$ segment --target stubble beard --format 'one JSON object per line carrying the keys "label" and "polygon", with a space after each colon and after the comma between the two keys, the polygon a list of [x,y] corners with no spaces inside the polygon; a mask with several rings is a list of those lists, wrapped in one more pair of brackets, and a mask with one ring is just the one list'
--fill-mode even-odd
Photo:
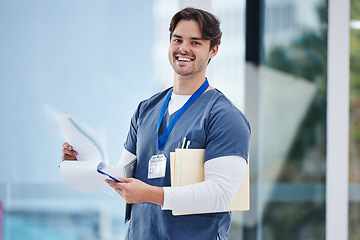
{"label": "stubble beard", "polygon": [[[207,65],[207,63],[202,64],[202,65],[197,68],[196,69],[195,60],[196,62],[196,57],[192,55],[192,56],[194,59],[192,61],[193,65],[188,69],[184,70],[181,69],[182,67],[178,65],[178,62],[175,56],[176,54],[176,53],[172,55],[171,64],[173,68],[173,69],[178,75],[183,76],[188,76],[202,71]],[[186,56],[185,54],[184,56]]]}

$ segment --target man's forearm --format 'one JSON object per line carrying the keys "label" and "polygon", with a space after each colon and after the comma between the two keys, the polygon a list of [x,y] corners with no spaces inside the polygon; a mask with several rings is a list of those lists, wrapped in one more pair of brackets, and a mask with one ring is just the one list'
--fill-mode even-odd
{"label": "man's forearm", "polygon": [[146,194],[146,198],[144,202],[150,202],[158,205],[163,206],[164,198],[164,191],[162,187],[150,186],[149,184],[149,189]]}

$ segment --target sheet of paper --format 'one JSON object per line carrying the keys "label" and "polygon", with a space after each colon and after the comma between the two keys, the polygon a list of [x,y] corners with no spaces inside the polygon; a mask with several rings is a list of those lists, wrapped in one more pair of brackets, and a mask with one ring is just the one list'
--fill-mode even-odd
{"label": "sheet of paper", "polygon": [[98,168],[100,164],[103,165],[101,169],[106,172],[115,177],[123,177],[123,172],[121,167],[115,166],[106,166],[101,163],[81,161],[63,161],[60,167],[60,172],[61,176],[65,183],[74,189],[83,192],[89,192],[100,189],[109,194],[113,196],[119,196],[105,181],[108,177],[97,172],[97,168]]}
{"label": "sheet of paper", "polygon": [[79,161],[62,161],[60,168],[60,172],[61,176],[65,183],[74,189],[79,191],[86,192],[90,192],[96,190],[105,186],[106,184],[105,180],[107,177],[97,172],[97,167],[99,163],[95,162]]}
{"label": "sheet of paper", "polygon": [[66,139],[74,148],[74,150],[78,152],[78,156],[77,157],[78,161],[89,161],[100,162],[100,161],[108,163],[108,157],[107,153],[100,142],[88,131],[83,127],[69,114],[55,114],[56,118],[61,129]]}
{"label": "sheet of paper", "polygon": [[66,139],[78,153],[77,157],[78,161],[63,161],[60,166],[60,174],[65,183],[73,189],[83,192],[89,192],[100,189],[113,196],[119,197],[115,190],[108,185],[105,181],[108,177],[99,173],[96,169],[100,168],[107,173],[115,177],[124,177],[123,168],[120,166],[108,166],[108,156],[106,151],[98,140],[88,131],[82,126],[69,114],[59,115],[57,113],[56,118],[63,133]]}

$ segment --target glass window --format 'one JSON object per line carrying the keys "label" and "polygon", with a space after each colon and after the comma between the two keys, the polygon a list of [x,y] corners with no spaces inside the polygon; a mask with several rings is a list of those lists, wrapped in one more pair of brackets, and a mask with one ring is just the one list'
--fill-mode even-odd
{"label": "glass window", "polygon": [[152,78],[152,68],[151,64],[153,27],[152,1],[137,2],[111,1],[0,1],[0,77],[1,81],[0,94],[0,107],[2,114],[0,125],[1,158],[0,165],[0,223],[0,240],[57,240],[74,240],[123,239],[127,227],[124,223],[124,201],[109,196],[99,191],[86,194],[71,189],[63,183],[60,177],[58,167],[61,161],[61,146],[65,140],[54,117],[54,113],[70,113],[99,139],[106,146],[112,166],[117,164],[130,124],[130,119],[140,101],[154,93],[157,87]]}
{"label": "glass window", "polygon": [[249,87],[246,92],[246,112],[250,114],[250,122],[255,123],[256,127],[253,132],[251,159],[250,169],[253,169],[251,181],[253,194],[252,198],[251,211],[245,214],[244,225],[244,239],[270,240],[293,239],[299,240],[306,239],[325,239],[325,226],[326,122],[326,102],[327,24],[327,1],[320,0],[306,1],[285,1],[265,0],[263,12],[264,16],[262,37],[260,43],[261,54],[262,58],[259,66],[247,62],[246,83]]}

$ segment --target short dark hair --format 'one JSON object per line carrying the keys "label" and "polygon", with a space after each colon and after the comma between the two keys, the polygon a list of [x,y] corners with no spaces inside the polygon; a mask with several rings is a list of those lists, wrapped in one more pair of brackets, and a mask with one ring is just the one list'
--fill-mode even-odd
{"label": "short dark hair", "polygon": [[176,26],[180,20],[193,20],[199,23],[200,28],[202,32],[202,37],[206,40],[210,40],[210,49],[219,44],[220,46],[222,33],[220,29],[220,23],[218,19],[212,14],[206,11],[199,9],[188,7],[176,13],[173,17],[171,21],[169,29],[170,33],[170,40],[174,31]]}

